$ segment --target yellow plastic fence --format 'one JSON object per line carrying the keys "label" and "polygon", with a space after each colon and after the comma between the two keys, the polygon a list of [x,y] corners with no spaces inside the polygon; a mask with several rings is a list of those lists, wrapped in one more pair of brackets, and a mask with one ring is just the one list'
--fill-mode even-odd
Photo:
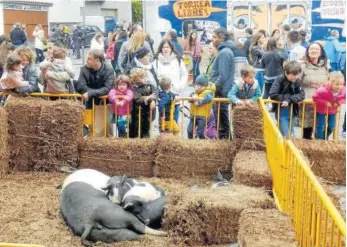
{"label": "yellow plastic fence", "polygon": [[304,159],[301,153],[290,140],[284,140],[269,112],[263,100],[260,100],[260,106],[263,112],[264,126],[264,135],[267,151],[267,156],[271,171],[273,175],[273,190],[275,199],[279,209],[288,214],[292,217],[297,239],[300,246],[304,247],[309,246],[337,247],[346,246],[346,223],[328,196],[311,170],[309,165]]}

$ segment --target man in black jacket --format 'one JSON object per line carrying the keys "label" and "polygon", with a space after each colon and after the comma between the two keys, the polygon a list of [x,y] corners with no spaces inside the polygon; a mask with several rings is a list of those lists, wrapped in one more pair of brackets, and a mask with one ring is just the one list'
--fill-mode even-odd
{"label": "man in black jacket", "polygon": [[247,36],[246,42],[245,40],[243,47],[243,50],[247,57],[248,61],[250,61],[249,54],[249,50],[253,35],[253,29],[249,28],[248,27],[245,31]]}
{"label": "man in black jacket", "polygon": [[15,28],[11,31],[10,36],[11,42],[16,48],[23,45],[27,42],[27,39],[25,33],[21,28],[21,25],[18,21],[15,25]]}
{"label": "man in black jacket", "polygon": [[105,60],[103,51],[95,49],[89,51],[87,60],[87,64],[82,67],[80,73],[78,81],[76,85],[76,91],[82,94],[84,99],[87,100],[87,108],[90,109],[92,108],[92,99],[94,98],[96,104],[100,104],[99,96],[107,95],[113,86],[114,80],[114,70],[110,64],[105,63]]}
{"label": "man in black jacket", "polygon": [[75,48],[74,48],[76,52],[76,58],[79,59],[81,58],[81,47],[83,39],[84,34],[82,30],[76,25],[73,25],[73,34],[72,39],[74,43]]}

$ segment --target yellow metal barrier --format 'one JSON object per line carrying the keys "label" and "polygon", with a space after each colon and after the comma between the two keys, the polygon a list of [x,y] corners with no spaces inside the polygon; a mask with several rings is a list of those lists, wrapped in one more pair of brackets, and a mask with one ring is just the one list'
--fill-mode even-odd
{"label": "yellow metal barrier", "polygon": [[260,100],[260,106],[263,112],[264,124],[264,134],[267,152],[267,156],[271,171],[273,175],[273,190],[275,199],[279,209],[287,213],[292,217],[295,231],[299,246],[336,247],[345,246],[346,229],[346,225],[344,220],[328,196],[311,170],[309,165],[304,159],[300,152],[291,141],[284,141],[282,136],[270,115],[265,105],[263,100]]}

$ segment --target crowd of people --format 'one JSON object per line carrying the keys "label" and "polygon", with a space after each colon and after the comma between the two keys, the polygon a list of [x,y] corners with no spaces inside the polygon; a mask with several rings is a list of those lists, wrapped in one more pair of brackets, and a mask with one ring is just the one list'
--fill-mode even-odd
{"label": "crowd of people", "polygon": [[[305,31],[291,31],[289,25],[284,25],[281,30],[273,30],[270,36],[263,30],[253,33],[253,29],[246,29],[247,39],[242,45],[231,32],[223,28],[215,28],[209,50],[210,60],[206,70],[202,74],[200,65],[203,52],[202,46],[195,30],[191,31],[188,40],[182,43],[177,40],[177,32],[173,29],[165,34],[155,50],[153,40],[144,31],[141,25],[135,23],[130,30],[117,29],[114,33],[109,33],[107,40],[102,33],[96,34],[92,41],[86,64],[81,68],[78,80],[74,80],[75,75],[66,50],[58,44],[61,30],[59,27],[50,37],[51,43],[46,44],[47,54],[43,54],[45,36],[41,25],[37,25],[34,31],[36,56],[31,48],[25,45],[26,40],[18,23],[9,36],[0,35],[0,84],[1,90],[24,96],[32,92],[40,92],[38,84],[42,84],[44,92],[55,94],[64,93],[80,93],[86,101],[86,107],[91,108],[93,98],[96,105],[100,103],[99,97],[107,94],[114,113],[111,121],[118,124],[118,136],[149,137],[150,123],[154,120],[158,109],[160,131],[166,131],[171,127],[177,134],[180,110],[180,98],[187,95],[188,73],[183,57],[191,56],[193,77],[192,84],[194,88],[190,102],[190,122],[187,129],[188,138],[206,138],[206,126],[209,119],[219,118],[218,139],[228,139],[230,134],[228,103],[221,103],[219,115],[213,103],[213,98],[228,98],[233,105],[250,105],[256,103],[260,97],[280,101],[272,107],[280,124],[281,133],[285,136],[289,135],[289,129],[293,130],[294,119],[290,122],[290,115],[296,117],[303,114],[297,103],[311,97],[317,106],[316,114],[312,105],[306,106],[304,126],[304,138],[311,139],[313,134],[313,121],[315,113],[317,121],[316,138],[321,139],[328,137],[334,130],[336,109],[345,101],[345,49],[338,43],[339,33],[335,30],[331,31],[331,36],[324,45],[319,42],[307,43]],[[84,34],[74,25],[72,37],[76,57],[80,58],[80,45]],[[325,136],[325,115],[328,111],[328,132]],[[173,111],[174,125],[170,126],[171,109]],[[36,70],[35,63],[39,63],[39,70]]]}

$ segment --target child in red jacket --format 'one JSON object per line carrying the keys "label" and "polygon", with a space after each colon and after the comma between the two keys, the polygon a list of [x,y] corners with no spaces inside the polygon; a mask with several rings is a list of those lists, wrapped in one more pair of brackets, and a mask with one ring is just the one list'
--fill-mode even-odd
{"label": "child in red jacket", "polygon": [[329,139],[329,135],[333,132],[335,128],[336,116],[335,116],[337,108],[346,101],[346,89],[344,86],[344,78],[341,72],[332,72],[329,76],[329,84],[322,87],[317,90],[312,97],[314,102],[316,103],[316,138],[323,140],[325,139],[325,128],[326,130],[325,121],[325,116],[328,111],[328,122],[327,139]]}

